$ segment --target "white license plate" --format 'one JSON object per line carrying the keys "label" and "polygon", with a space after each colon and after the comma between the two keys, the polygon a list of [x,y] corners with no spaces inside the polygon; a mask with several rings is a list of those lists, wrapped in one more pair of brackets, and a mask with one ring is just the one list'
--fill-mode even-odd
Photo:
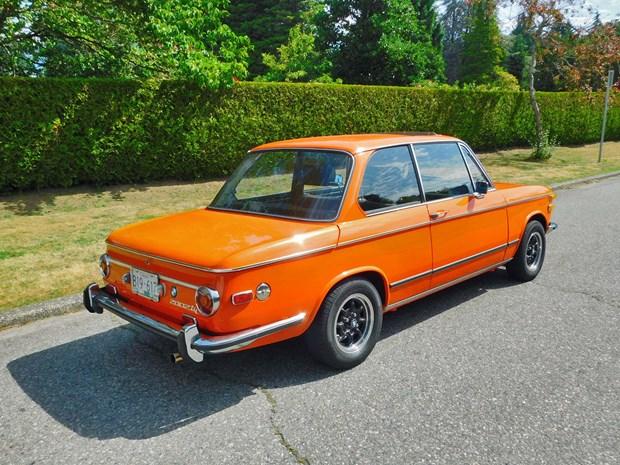
{"label": "white license plate", "polygon": [[140,270],[136,269],[131,269],[131,276],[132,292],[139,295],[156,302],[159,302],[159,294],[158,290],[159,280],[158,275]]}

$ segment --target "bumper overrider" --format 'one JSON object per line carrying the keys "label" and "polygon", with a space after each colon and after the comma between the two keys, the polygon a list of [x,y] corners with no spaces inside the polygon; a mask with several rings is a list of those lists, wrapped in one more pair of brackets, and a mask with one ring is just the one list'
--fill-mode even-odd
{"label": "bumper overrider", "polygon": [[149,331],[177,342],[179,352],[183,358],[202,363],[205,354],[214,354],[228,352],[244,347],[261,338],[302,323],[305,318],[306,314],[302,312],[292,317],[254,328],[224,335],[208,335],[200,334],[196,322],[183,326],[180,330],[130,309],[123,305],[115,295],[93,283],[86,287],[84,291],[84,305],[89,312],[102,314],[105,309],[128,321]]}

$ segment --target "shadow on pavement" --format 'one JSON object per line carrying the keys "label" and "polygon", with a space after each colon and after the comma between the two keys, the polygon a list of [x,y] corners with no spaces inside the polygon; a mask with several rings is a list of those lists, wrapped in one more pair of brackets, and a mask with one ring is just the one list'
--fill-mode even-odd
{"label": "shadow on pavement", "polygon": [[[312,361],[299,339],[253,350],[213,357],[201,365],[184,364],[173,366],[167,357],[175,348],[173,343],[128,325],[126,325],[22,357],[9,363],[8,370],[27,395],[57,421],[83,437],[106,439],[121,437],[132,439],[144,439],[160,435],[223,410],[256,393],[256,387],[275,388],[302,384],[339,374]],[[410,305],[398,312],[386,314],[381,339],[387,338],[485,293],[490,289],[507,287],[513,284],[502,270],[469,281]]]}

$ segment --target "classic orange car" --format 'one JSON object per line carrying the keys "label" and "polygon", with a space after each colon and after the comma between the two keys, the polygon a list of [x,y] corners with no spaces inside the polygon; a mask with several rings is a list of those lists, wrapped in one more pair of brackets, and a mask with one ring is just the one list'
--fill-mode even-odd
{"label": "classic orange car", "polygon": [[556,228],[551,219],[555,195],[549,188],[492,182],[472,150],[460,139],[428,133],[393,133],[316,137],[270,143],[253,148],[208,207],[133,224],[112,232],[107,240],[107,252],[99,259],[105,286],[89,285],[84,292],[84,304],[90,312],[101,313],[104,308],[137,325],[178,342],[178,353],[172,354],[174,360],[203,361],[204,355],[252,348],[303,335],[310,352],[320,361],[337,368],[349,368],[365,360],[381,334],[382,315],[427,295],[504,265],[511,277],[524,282],[535,278],[544,263],[547,232]]}

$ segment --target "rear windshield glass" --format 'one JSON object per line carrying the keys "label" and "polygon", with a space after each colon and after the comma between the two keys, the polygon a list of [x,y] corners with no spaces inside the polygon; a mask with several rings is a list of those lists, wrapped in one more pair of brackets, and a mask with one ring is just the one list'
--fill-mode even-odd
{"label": "rear windshield glass", "polygon": [[336,219],[341,205],[352,164],[352,157],[344,153],[306,150],[283,150],[250,153],[226,182],[209,207],[221,209],[310,220],[327,221]]}

